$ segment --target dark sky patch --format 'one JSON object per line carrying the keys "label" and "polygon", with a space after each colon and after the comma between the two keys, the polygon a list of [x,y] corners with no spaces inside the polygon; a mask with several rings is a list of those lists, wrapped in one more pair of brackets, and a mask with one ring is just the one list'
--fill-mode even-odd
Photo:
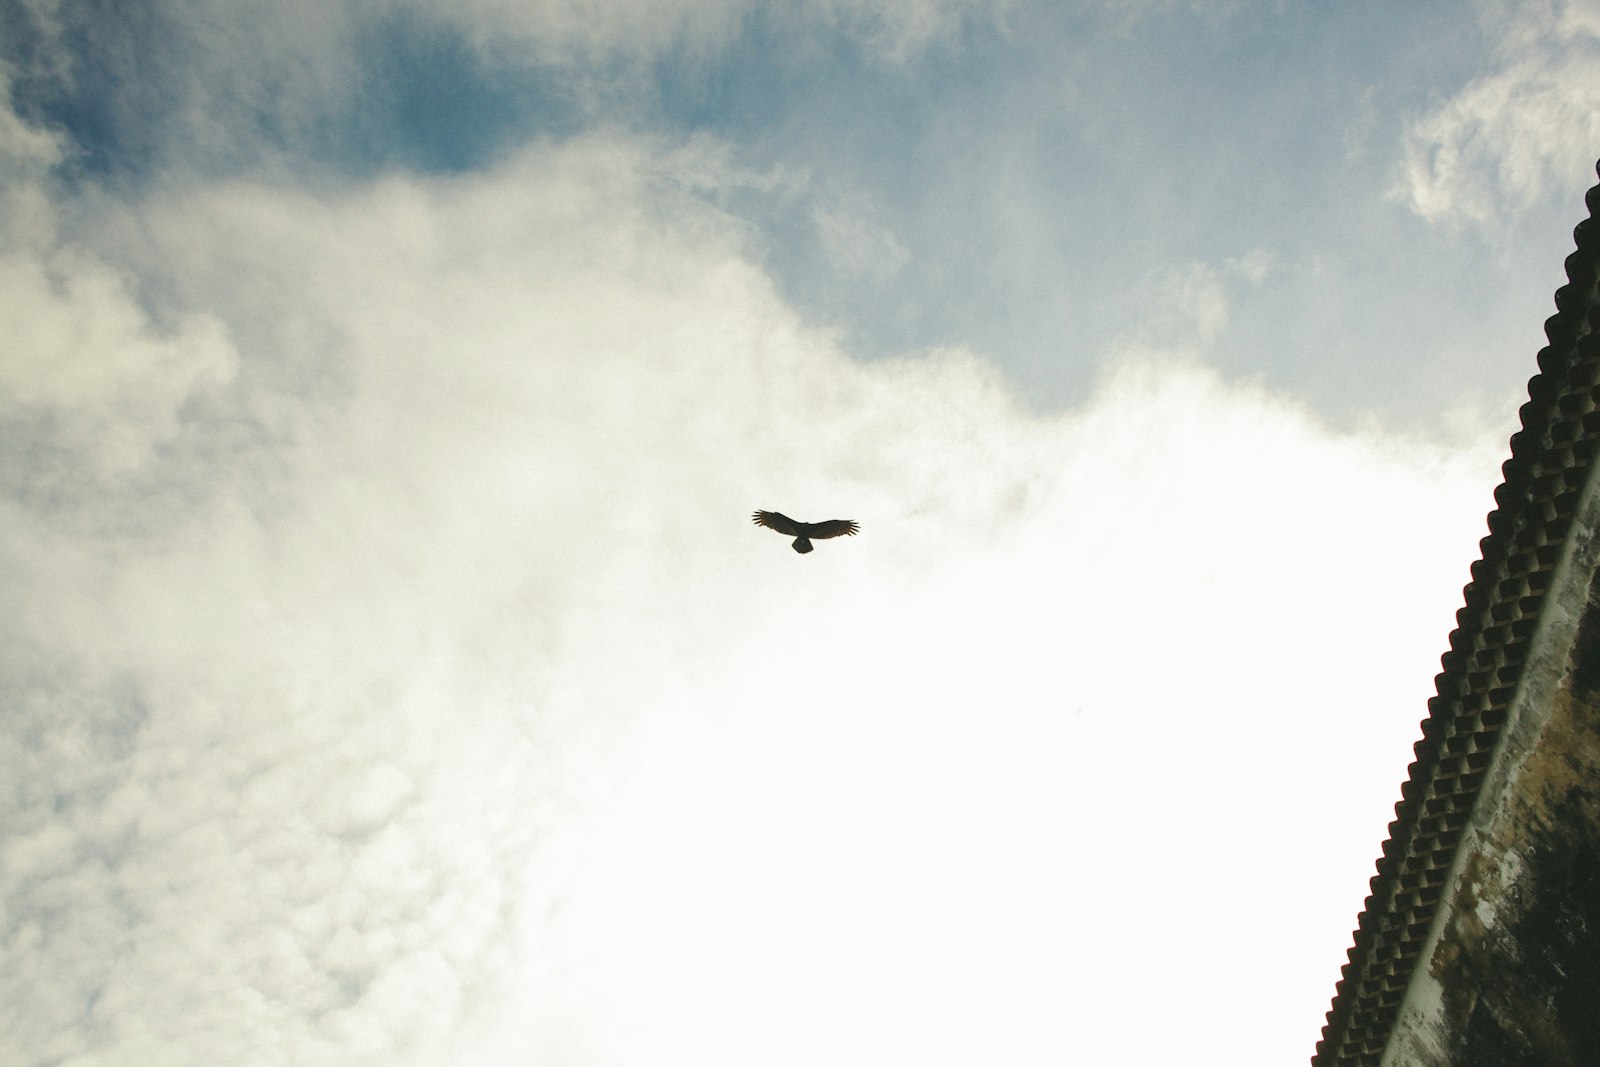
{"label": "dark sky patch", "polygon": [[571,132],[580,126],[581,109],[556,72],[486,59],[452,26],[404,15],[328,25],[325,54],[252,48],[252,37],[275,30],[271,20],[225,22],[161,0],[86,0],[62,6],[59,31],[51,35],[16,0],[0,0],[0,55],[12,66],[15,109],[28,121],[64,133],[70,142],[64,177],[135,186],[157,172],[176,171],[208,175],[251,173],[272,158],[361,177],[395,167],[423,173],[454,173],[479,168],[527,139]]}
{"label": "dark sky patch", "polygon": [[356,103],[334,122],[315,150],[353,170],[394,165],[427,173],[458,173],[480,168],[529,138],[573,133],[582,125],[582,108],[553,72],[534,66],[504,66],[485,59],[456,29],[409,18],[391,18],[362,28],[359,52],[361,83]]}

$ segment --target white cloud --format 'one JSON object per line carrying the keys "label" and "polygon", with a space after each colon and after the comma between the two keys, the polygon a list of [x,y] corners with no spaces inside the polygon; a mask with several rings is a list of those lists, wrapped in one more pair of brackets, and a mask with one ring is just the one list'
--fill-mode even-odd
{"label": "white cloud", "polygon": [[1227,267],[1255,286],[1260,286],[1277,268],[1275,257],[1265,249],[1256,248],[1239,257],[1230,258],[1226,263]]}
{"label": "white cloud", "polygon": [[849,212],[818,207],[813,213],[813,219],[832,265],[841,272],[878,281],[891,277],[903,267],[909,258],[909,252],[889,229],[874,224],[860,212]]}
{"label": "white cloud", "polygon": [[[1224,274],[1209,263],[1197,262],[1152,273],[1136,293],[1130,294],[1127,314],[1129,324],[1116,343],[1124,355],[1147,356],[1152,353],[1179,354],[1192,359],[1209,349],[1226,330],[1232,313]],[[1251,280],[1251,263],[1224,265]]]}
{"label": "white cloud", "polygon": [[145,464],[154,448],[172,438],[179,430],[181,408],[197,391],[214,388],[230,378],[236,357],[221,324],[207,315],[188,316],[168,330],[155,326],[114,270],[99,262],[61,254],[44,259],[28,255],[0,255],[0,301],[12,310],[14,328],[0,355],[0,420],[30,427],[27,438],[43,438],[92,468],[116,475]]}
{"label": "white cloud", "polygon": [[1494,8],[1486,31],[1504,40],[1499,69],[1479,77],[1411,124],[1406,133],[1404,173],[1396,194],[1422,217],[1435,222],[1490,223],[1527,208],[1555,191],[1567,195],[1591,185],[1600,138],[1600,5],[1591,0],[1556,1]]}
{"label": "white cloud", "polygon": [[958,38],[967,25],[974,21],[1003,24],[1012,0],[811,0],[809,8],[823,15],[829,21],[855,31],[873,48],[887,58],[899,61],[922,53],[934,44]]}
{"label": "white cloud", "polygon": [[49,243],[54,236],[54,213],[46,191],[46,182],[51,170],[62,160],[64,151],[60,137],[20,118],[14,110],[9,72],[0,67],[0,252],[9,253],[36,249]]}
{"label": "white cloud", "polygon": [[[469,31],[485,49],[505,54],[508,41],[534,48],[544,62],[586,61],[615,55],[646,57],[680,44],[705,53],[724,47],[746,19],[765,16],[803,36],[824,27],[843,29],[883,58],[899,62],[956,37],[974,20],[1002,20],[1011,0],[809,0],[781,11],[768,11],[747,0],[602,0],[598,3],[557,0],[523,3],[506,0],[473,0],[454,7],[445,17]],[[438,9],[423,5],[417,9],[436,18]]]}
{"label": "white cloud", "polygon": [[[1181,365],[1146,363],[1112,375],[1085,409],[1051,420],[1026,415],[985,363],[960,351],[861,365],[783,305],[745,250],[743,229],[686,190],[717,175],[716,161],[603,135],[528,151],[489,175],[434,181],[396,179],[319,194],[247,182],[157,193],[56,247],[57,293],[128,315],[143,282],[180,323],[213,323],[237,353],[238,373],[179,439],[148,411],[129,415],[152,442],[134,491],[64,505],[49,494],[9,492],[0,524],[8,758],[0,884],[0,1058],[10,1063],[671,1064],[1108,1059],[1136,1032],[1151,1060],[1224,1038],[1244,1062],[1277,1062],[1310,1046],[1486,506],[1500,439],[1449,453],[1408,442],[1334,435],[1283,400]],[[169,413],[220,362],[197,324],[148,341],[149,321],[113,317],[94,347],[63,346],[84,385],[47,394],[64,423],[125,413],[136,396]],[[862,521],[863,535],[801,557],[746,518],[755,506]],[[1275,974],[1267,1024],[1241,1036],[1211,995]],[[1204,323],[1216,278],[1184,276]],[[48,327],[66,312],[44,299],[22,307]],[[1170,1028],[1138,1031],[1156,1002]]]}
{"label": "white cloud", "polygon": [[59,161],[62,153],[59,137],[22,120],[15,112],[12,101],[12,91],[8,72],[0,67],[0,177],[4,177],[6,184],[29,177],[35,178]]}
{"label": "white cloud", "polygon": [[[544,0],[525,4],[510,0],[470,0],[443,13],[443,19],[465,30],[483,49],[505,55],[531,48],[541,61],[580,64],[614,56],[649,57],[682,42],[697,50],[716,50],[726,43],[749,8],[746,0],[672,0],[655,4],[640,0],[602,0],[598,3],[583,3],[576,0]],[[428,18],[442,16],[435,6],[402,1],[400,5]]]}
{"label": "white cloud", "polygon": [[59,138],[19,119],[10,106],[7,85],[0,79],[0,301],[10,312],[5,344],[0,346],[0,423],[9,451],[27,463],[41,463],[40,450],[59,452],[65,462],[87,473],[122,475],[146,464],[154,450],[179,434],[184,405],[224,384],[231,377],[237,357],[222,326],[214,317],[199,312],[160,322],[141,301],[132,279],[87,251],[62,240],[50,192],[51,168],[64,157]]}

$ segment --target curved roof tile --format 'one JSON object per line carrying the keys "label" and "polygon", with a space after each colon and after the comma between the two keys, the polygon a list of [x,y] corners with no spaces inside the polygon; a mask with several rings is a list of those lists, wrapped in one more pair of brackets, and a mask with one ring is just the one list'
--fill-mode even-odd
{"label": "curved roof tile", "polygon": [[1600,444],[1600,309],[1596,271],[1600,263],[1600,188],[1598,184],[1585,195],[1589,215],[1574,230],[1576,250],[1564,261],[1569,282],[1554,293],[1557,312],[1544,323],[1549,344],[1540,351],[1521,416],[1487,522],[1490,533],[1480,543],[1482,558],[1474,564],[1432,698],[1380,857],[1312,1064],[1316,1067],[1378,1064],[1416,961],[1428,933],[1462,833],[1493,754],[1574,510]]}

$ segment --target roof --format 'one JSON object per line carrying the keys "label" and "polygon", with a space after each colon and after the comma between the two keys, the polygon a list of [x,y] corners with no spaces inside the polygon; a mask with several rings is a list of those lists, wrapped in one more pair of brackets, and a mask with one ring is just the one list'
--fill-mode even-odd
{"label": "roof", "polygon": [[1554,293],[1557,313],[1544,323],[1549,344],[1537,354],[1538,372],[1528,383],[1529,401],[1520,408],[1521,429],[1513,435],[1478,562],[1474,564],[1429,709],[1379,860],[1313,1061],[1314,1067],[1378,1064],[1434,917],[1464,829],[1500,737],[1550,582],[1600,445],[1600,299],[1596,291],[1600,254],[1599,184],[1585,196],[1589,215],[1574,230],[1576,249],[1565,262],[1569,282]]}

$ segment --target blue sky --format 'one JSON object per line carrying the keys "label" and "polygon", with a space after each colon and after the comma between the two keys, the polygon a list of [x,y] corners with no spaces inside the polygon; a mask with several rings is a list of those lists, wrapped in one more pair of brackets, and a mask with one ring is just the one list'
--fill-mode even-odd
{"label": "blue sky", "polygon": [[[955,344],[979,349],[1002,365],[1034,403],[1051,410],[1080,399],[1164,276],[1252,259],[1261,278],[1222,277],[1230,320],[1207,355],[1227,373],[1284,388],[1344,422],[1371,415],[1409,425],[1437,407],[1441,388],[1471,407],[1501,405],[1518,376],[1498,355],[1520,341],[1562,277],[1548,249],[1570,229],[1570,205],[1588,182],[1587,153],[1568,149],[1544,196],[1507,204],[1476,226],[1430,224],[1407,205],[1401,168],[1408,130],[1501,61],[1509,15],[1466,18],[1458,5],[1347,5],[1308,13],[1243,6],[953,5],[938,34],[884,12],[826,18],[714,7],[703,32],[687,8],[652,41],[623,40],[585,62],[564,51],[489,39],[467,10],[440,16],[401,5],[344,8],[296,23],[217,11],[204,21],[156,4],[108,16],[87,5],[63,5],[56,45],[13,57],[18,112],[70,135],[73,169],[123,188],[176,172],[236,176],[270,168],[362,179],[388,172],[451,174],[485,167],[532,139],[566,139],[587,128],[624,129],[664,139],[715,137],[756,181],[707,193],[755,228],[757,252],[786,296],[815,321],[841,327],[866,357]],[[845,231],[868,243],[853,252],[839,246]],[[907,46],[881,38],[930,32]]]}
{"label": "blue sky", "polygon": [[[1600,149],[1600,11],[1593,4],[1343,5],[817,0],[777,8],[734,0],[286,4],[0,1],[0,264],[1,622],[0,1061],[23,1064],[785,1064],[1167,1062],[1215,1047],[1236,1064],[1309,1057],[1415,740]],[[802,557],[747,519],[756,507],[863,527]]]}

